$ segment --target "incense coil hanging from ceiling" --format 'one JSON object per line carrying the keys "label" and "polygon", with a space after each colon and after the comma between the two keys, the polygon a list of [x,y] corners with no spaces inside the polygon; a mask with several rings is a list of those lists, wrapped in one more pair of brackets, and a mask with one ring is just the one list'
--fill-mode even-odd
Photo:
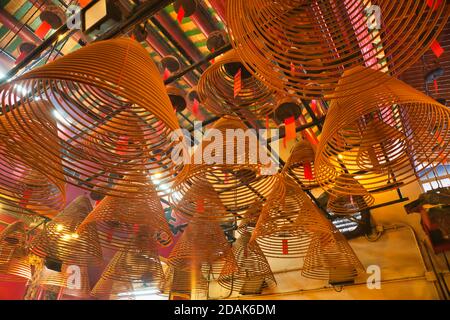
{"label": "incense coil hanging from ceiling", "polygon": [[329,241],[315,237],[312,241],[304,261],[302,272],[302,276],[312,279],[321,280],[327,280],[331,283],[342,283],[352,281],[358,276],[365,273],[365,269],[343,235],[335,229],[334,233],[329,235]]}
{"label": "incense coil hanging from ceiling", "polygon": [[277,175],[278,182],[274,188],[272,193],[265,204],[252,235],[251,242],[256,241],[266,256],[273,258],[289,258],[304,257],[314,236],[325,236],[332,231],[331,224],[296,183],[289,176],[282,174]]}
{"label": "incense coil hanging from ceiling", "polygon": [[193,265],[189,270],[184,270],[177,268],[173,267],[169,267],[167,273],[167,282],[165,291],[169,292],[173,294],[197,295],[206,294],[208,290],[208,281],[205,277],[201,271],[201,266],[197,265]]}
{"label": "incense coil hanging from ceiling", "polygon": [[[318,146],[315,163],[316,177],[319,184],[334,198],[353,195],[367,197],[367,193],[374,193],[392,190],[420,179],[446,160],[450,151],[449,145],[450,139],[449,123],[450,111],[435,101],[398,80],[383,74],[384,84],[375,89],[368,89],[361,93],[354,92],[350,97],[332,100]],[[360,67],[351,71],[364,74],[369,78],[380,72]]]}
{"label": "incense coil hanging from ceiling", "polygon": [[146,239],[138,239],[136,246],[125,251],[118,251],[111,260],[102,275],[102,279],[126,283],[130,283],[134,286],[139,285],[145,286],[147,288],[153,288],[162,291],[165,285],[165,276],[162,265],[159,258],[156,242]]}
{"label": "incense coil hanging from ceiling", "polygon": [[233,245],[233,253],[235,257],[237,266],[226,263],[218,279],[218,283],[223,287],[229,290],[240,292],[244,292],[247,294],[259,294],[263,288],[271,287],[277,284],[269,264],[264,254],[256,242],[249,243],[251,236],[250,232],[245,232]]}
{"label": "incense coil hanging from ceiling", "polygon": [[[28,157],[22,157],[18,155],[20,148],[29,148],[30,146],[25,138],[23,140],[24,131],[20,128],[13,133],[15,139],[10,139],[6,133],[11,127],[7,122],[5,116],[0,116],[0,154],[1,162],[0,169],[1,173],[0,182],[0,202],[7,204],[11,204],[15,209],[23,208],[23,213],[32,214],[32,211],[49,217],[54,216],[57,212],[63,208],[65,201],[65,185],[62,180],[62,175],[58,175],[61,179],[56,179],[49,175],[43,174],[37,170],[32,159]],[[38,131],[51,130],[55,128],[54,123],[47,123],[45,128],[36,123],[35,118],[32,114],[24,114],[23,118],[17,119],[17,123],[22,127],[27,126],[31,127]],[[58,161],[51,153],[42,151],[42,156],[51,161]],[[18,146],[14,141],[21,141],[22,145]],[[58,174],[55,170],[54,175]]]}
{"label": "incense coil hanging from ceiling", "polygon": [[[116,250],[128,250],[137,246],[136,237],[144,236],[157,241],[160,245],[167,246],[172,242],[172,233],[165,217],[165,213],[159,198],[155,189],[148,181],[150,178],[143,174],[141,177],[142,183],[136,183],[135,188],[141,188],[146,189],[139,192],[148,196],[124,202],[122,198],[107,196],[96,206],[79,227],[79,231],[83,230],[85,226],[91,225],[95,225],[102,246]],[[122,192],[127,193],[125,188]],[[127,177],[123,178],[126,182]]]}
{"label": "incense coil hanging from ceiling", "polygon": [[[143,195],[132,192],[128,194],[115,194],[114,186],[128,186],[123,180],[124,176],[134,177],[141,169],[135,165],[143,165],[149,175],[161,173],[161,183],[167,184],[173,180],[179,168],[171,160],[171,133],[179,128],[178,122],[157,68],[144,48],[136,42],[129,39],[122,38],[93,43],[41,67],[36,68],[0,87],[1,112],[9,128],[4,128],[9,139],[18,146],[17,151],[22,158],[33,160],[33,166],[39,171],[53,177],[98,193],[124,197],[133,197],[138,198]],[[57,132],[47,129],[35,130],[34,126],[20,127],[20,122],[16,119],[21,119],[31,112],[36,124],[45,127],[57,117]],[[13,138],[19,128],[24,132],[23,141]],[[54,154],[58,161],[43,158],[46,153]],[[53,108],[52,113],[47,112],[49,103]],[[22,90],[19,96],[17,88]]]}
{"label": "incense coil hanging from ceiling", "polygon": [[0,281],[7,282],[25,282],[31,279],[32,275],[31,266],[29,262],[28,251],[26,247],[26,240],[27,236],[23,222],[18,221],[13,223],[12,223],[0,232]]}
{"label": "incense coil hanging from ceiling", "polygon": [[[248,128],[237,117],[225,116],[213,125],[213,130],[207,131],[203,140],[201,149],[197,148],[189,159],[190,163],[184,166],[173,187],[173,191],[169,198],[170,203],[182,217],[211,220],[226,220],[241,219],[245,217],[245,212],[256,203],[265,201],[276,181],[270,169],[273,168],[273,163],[261,157],[261,153],[265,152],[254,133],[248,132],[251,138],[239,141],[227,135],[227,129],[235,133],[245,133]],[[198,211],[198,202],[210,207],[211,210],[204,210],[206,214]],[[259,152],[251,149],[251,145],[259,148]]]}
{"label": "incense coil hanging from ceiling", "polygon": [[[440,2],[433,11],[426,1],[406,0],[399,1],[375,0],[368,3],[358,0],[339,1],[331,0],[308,1],[300,0],[280,1],[268,0],[230,0],[227,4],[228,25],[232,44],[247,69],[257,78],[275,90],[307,98],[315,98],[323,96],[334,98],[350,94],[337,83],[346,69],[361,65],[386,71],[393,75],[401,74],[421,57],[444,28],[450,14],[450,8],[448,2]],[[352,74],[351,89],[362,92],[369,86],[374,87],[383,82],[382,77],[366,79],[362,73]],[[381,21],[376,21],[379,15]]]}
{"label": "incense coil hanging from ceiling", "polygon": [[102,253],[95,225],[88,225],[79,233],[76,232],[83,221],[92,209],[92,206],[89,199],[84,196],[80,196],[73,201],[59,214],[51,221],[46,224],[43,229],[33,240],[30,245],[32,253],[40,257],[45,258],[59,264],[70,264],[81,266],[98,265],[102,263]]}
{"label": "incense coil hanging from ceiling", "polygon": [[232,266],[237,267],[232,251],[231,243],[227,239],[223,230],[219,222],[213,221],[206,221],[194,219],[188,225],[180,238],[171,252],[168,259],[168,264],[173,267],[183,270],[189,270],[194,266],[200,266],[203,270],[207,270],[215,274],[219,274],[223,268],[224,264],[229,264]]}
{"label": "incense coil hanging from ceiling", "polygon": [[[246,109],[250,111],[259,118],[264,118],[266,115],[271,114],[276,106],[276,102],[274,98],[275,92],[250,74],[240,60],[236,52],[233,50],[226,53],[207,69],[200,78],[198,85],[198,92],[200,100],[210,112],[220,116],[227,114],[231,114],[235,111],[238,112],[242,109]],[[241,72],[241,88],[239,92],[235,92],[236,73]]]}
{"label": "incense coil hanging from ceiling", "polygon": [[309,141],[305,140],[300,140],[294,147],[287,161],[286,166],[288,173],[294,176],[296,180],[300,182],[302,189],[307,190],[313,189],[319,186],[315,178],[314,162],[315,158],[315,152],[312,145]]}

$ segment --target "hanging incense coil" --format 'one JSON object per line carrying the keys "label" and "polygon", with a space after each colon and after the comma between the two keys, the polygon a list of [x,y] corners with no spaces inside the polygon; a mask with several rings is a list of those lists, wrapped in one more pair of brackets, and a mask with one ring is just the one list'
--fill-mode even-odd
{"label": "hanging incense coil", "polygon": [[[251,75],[251,74],[241,62],[237,54],[234,50],[226,53],[205,71],[200,78],[198,85],[198,91],[200,99],[208,110],[220,116],[244,109],[246,109],[254,113],[257,117],[262,118],[273,112],[275,106],[274,95],[274,91],[270,90],[266,85]],[[236,82],[235,76],[240,71],[241,88],[239,92],[235,92]]]}
{"label": "hanging incense coil", "polygon": [[208,291],[208,282],[202,273],[200,266],[194,266],[188,270],[181,270],[177,268],[169,267],[167,279],[168,279],[166,292],[167,291],[171,293],[185,294],[187,295],[204,293]]}
{"label": "hanging incense coil", "polygon": [[342,283],[354,280],[358,275],[365,273],[365,269],[359,260],[343,235],[336,229],[334,233],[329,235],[329,239],[319,238],[314,238],[309,249],[304,261],[302,272],[302,276],[313,279],[322,280],[327,280],[331,283]]}
{"label": "hanging incense coil", "polygon": [[[332,196],[339,199],[345,196],[363,196],[369,206],[371,201],[366,193],[376,193],[392,190],[417,180],[429,173],[445,160],[450,152],[449,110],[435,101],[398,80],[383,74],[384,84],[376,89],[368,89],[361,93],[354,92],[352,96],[332,101],[317,150],[315,165],[317,182]],[[381,72],[361,67],[347,72],[356,72],[364,74],[369,78]]]}
{"label": "hanging incense coil", "polygon": [[126,283],[130,283],[134,286],[139,285],[144,286],[147,288],[164,289],[165,276],[159,257],[156,243],[146,240],[148,241],[139,242],[137,246],[125,251],[116,253],[106,268],[102,275],[102,279],[116,281]]}
{"label": "hanging incense coil", "polygon": [[251,238],[252,242],[256,241],[266,256],[273,258],[295,258],[304,257],[308,249],[313,236],[321,235],[325,235],[331,232],[331,224],[322,214],[298,185],[290,177],[280,173],[277,177],[278,181],[264,207]]}
{"label": "hanging incense coil", "polygon": [[59,293],[60,294],[82,298],[89,298],[91,290],[90,286],[88,270],[87,267],[72,266],[68,265],[63,265],[61,271],[59,272],[45,268],[42,271],[39,282],[40,286],[47,290]]}
{"label": "hanging incense coil", "polygon": [[[148,196],[124,202],[122,198],[107,196],[98,204],[82,223],[79,229],[80,232],[87,226],[91,225],[96,226],[100,242],[102,246],[116,250],[127,250],[133,248],[137,244],[136,237],[141,236],[145,236],[151,239],[157,240],[160,245],[168,246],[172,240],[172,234],[168,225],[163,208],[157,193],[152,184],[147,182],[151,179],[144,175],[141,175],[141,182],[132,184],[135,189],[146,189],[138,192]],[[124,194],[128,190],[122,190]],[[124,180],[128,180],[126,176]]]}
{"label": "hanging incense coil", "polygon": [[296,180],[300,182],[302,189],[307,190],[313,189],[319,186],[315,179],[315,172],[314,168],[315,152],[310,142],[306,140],[302,140],[296,144],[286,164],[286,167],[289,173],[290,174],[294,175]]}
{"label": "hanging incense coil", "polygon": [[26,247],[26,235],[24,223],[19,221],[11,224],[0,233],[0,281],[7,282],[26,282],[32,278],[31,267],[28,256],[28,251]]}
{"label": "hanging incense coil", "polygon": [[[196,149],[191,158],[186,158],[191,163],[186,165],[178,176],[168,200],[176,210],[187,219],[192,219],[195,215],[196,219],[219,220],[241,219],[245,217],[245,212],[257,202],[264,202],[271,191],[276,180],[270,170],[273,166],[270,158],[264,159],[261,155],[265,150],[253,150],[253,147],[263,149],[252,131],[247,132],[249,138],[238,140],[228,134],[231,133],[246,133],[247,128],[238,118],[225,116],[214,125],[213,130],[207,131],[206,135],[202,144],[202,148]],[[197,203],[200,201],[211,207],[211,210],[204,210],[205,214],[197,210]]]}
{"label": "hanging incense coil", "polygon": [[[122,181],[124,176],[135,177],[141,169],[135,164],[144,165],[146,171],[151,175],[162,171],[161,181],[166,184],[173,180],[179,168],[172,162],[170,151],[172,147],[171,134],[179,125],[158,70],[145,49],[138,43],[129,39],[121,38],[91,44],[41,67],[37,68],[0,87],[0,98],[1,112],[12,130],[4,129],[10,140],[17,144],[17,151],[20,157],[26,159],[33,159],[33,167],[44,174],[98,193],[130,198],[144,196],[137,194],[114,194],[115,186],[127,186],[127,182]],[[23,119],[27,113],[33,113],[37,126],[45,129],[38,130],[33,126],[23,126],[24,137],[20,140],[14,138],[21,123],[16,119]],[[57,118],[57,132],[47,129],[46,124],[53,121]],[[43,157],[46,153],[54,154],[58,161]],[[48,103],[54,106],[49,117]],[[136,127],[136,120],[143,124]],[[137,148],[143,152],[136,152]],[[88,141],[94,144],[84,143]]]}
{"label": "hanging incense coil", "polygon": [[184,270],[188,270],[195,266],[199,266],[204,267],[214,274],[220,273],[225,263],[236,266],[234,257],[231,250],[232,248],[230,243],[227,239],[223,230],[218,222],[198,220],[195,219],[190,222],[170,254],[168,260],[168,264],[173,267]]}
{"label": "hanging incense coil", "polygon": [[83,221],[92,209],[91,201],[85,196],[80,196],[73,201],[59,214],[51,221],[46,224],[41,232],[35,237],[31,243],[31,251],[37,256],[51,260],[61,264],[85,266],[102,264],[102,253],[95,225],[88,225],[79,233],[76,232]]}
{"label": "hanging incense coil", "polygon": [[[312,1],[296,0],[279,2],[272,0],[232,0],[227,2],[228,27],[232,44],[247,69],[257,78],[272,88],[289,94],[310,98],[325,96],[330,99],[349,94],[337,84],[344,71],[353,67],[362,65],[379,70],[388,70],[391,75],[399,75],[416,62],[425,52],[442,31],[450,14],[449,3],[441,2],[434,11],[427,5],[427,1],[404,0],[400,1],[376,0],[369,3],[357,0],[341,1],[330,1],[326,0]],[[353,74],[351,90],[362,92],[369,86],[374,87],[383,82],[382,76],[368,79],[361,73]],[[381,21],[375,21],[379,15]],[[366,13],[368,9],[370,18]]]}
{"label": "hanging incense coil", "polygon": [[259,294],[263,288],[270,287],[276,285],[275,279],[269,264],[263,252],[255,242],[249,243],[251,235],[250,233],[245,233],[233,244],[233,251],[237,264],[237,268],[233,265],[225,264],[221,274],[218,279],[218,283],[223,287],[233,291],[250,293]]}
{"label": "hanging incense coil", "polygon": [[[351,175],[343,174],[337,178],[334,186],[332,189],[333,192],[329,194],[328,208],[333,214],[342,215],[351,215],[362,211],[368,208],[374,204],[375,198],[355,179]],[[345,189],[351,187],[352,189],[352,194],[350,195],[341,192],[340,189]]]}
{"label": "hanging incense coil", "polygon": [[[46,130],[56,130],[55,121],[46,123],[44,128],[41,124],[37,124],[35,117],[31,114],[24,114],[23,118],[17,119],[17,124],[21,126],[13,133],[14,137],[12,140],[6,133],[12,129],[5,116],[0,116],[0,149],[1,165],[0,192],[1,202],[11,202],[24,209],[25,214],[27,208],[43,215],[51,217],[64,207],[65,199],[65,184],[61,181],[63,176],[59,174],[60,180],[55,179],[38,171],[34,165],[33,159],[29,157],[19,157],[20,148],[29,148],[32,146],[23,138],[24,130],[20,127],[27,126],[42,133]],[[57,162],[59,160],[48,152],[42,151],[42,156],[49,160]],[[21,141],[21,146],[17,145],[17,141]],[[54,172],[56,176],[59,173]]]}

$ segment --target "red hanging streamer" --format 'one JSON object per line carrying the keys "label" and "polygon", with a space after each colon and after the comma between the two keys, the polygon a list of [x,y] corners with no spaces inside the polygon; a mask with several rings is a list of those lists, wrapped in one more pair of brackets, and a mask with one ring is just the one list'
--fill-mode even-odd
{"label": "red hanging streamer", "polygon": [[283,239],[282,242],[282,251],[283,255],[288,255],[289,253],[289,248],[288,241],[287,239]]}
{"label": "red hanging streamer", "polygon": [[291,140],[296,139],[296,133],[295,120],[294,116],[293,116],[284,120],[285,128],[285,132],[286,142],[290,141]]}
{"label": "red hanging streamer", "polygon": [[177,19],[179,23],[180,24],[181,24],[183,19],[185,15],[185,11],[182,5],[180,5],[177,15]]}
{"label": "red hanging streamer", "polygon": [[[215,59],[211,59],[210,63],[211,62],[213,65],[215,63]],[[216,52],[215,51],[215,49],[213,48],[209,51],[212,53]]]}
{"label": "red hanging streamer", "polygon": [[163,75],[163,79],[164,81],[168,79],[169,78],[171,74],[169,70],[166,68],[165,67]]}
{"label": "red hanging streamer", "polygon": [[140,227],[139,224],[134,224],[133,227],[133,231],[134,235],[137,235],[139,232]]}
{"label": "red hanging streamer", "polygon": [[35,31],[36,37],[37,35],[40,39],[44,39],[47,34],[50,30],[51,29],[51,25],[45,21],[41,23],[41,24]]}
{"label": "red hanging streamer", "polygon": [[434,11],[438,9],[442,2],[442,0],[427,0],[427,5]]}
{"label": "red hanging streamer", "polygon": [[32,191],[31,189],[27,189],[23,192],[22,197],[22,198],[19,205],[21,206],[19,207],[25,208],[28,204],[33,192]]}
{"label": "red hanging streamer", "polygon": [[266,119],[266,130],[269,130],[269,124],[270,120],[269,122],[269,117],[267,114]]}
{"label": "red hanging streamer", "polygon": [[310,162],[306,162],[303,164],[304,172],[304,178],[308,180],[312,180],[314,179],[313,176],[312,167]]}
{"label": "red hanging streamer", "polygon": [[197,204],[197,212],[201,212],[200,213],[204,212],[204,199],[198,199]]}
{"label": "red hanging streamer", "polygon": [[192,106],[192,110],[194,115],[197,116],[199,115],[199,102],[198,100],[194,98],[193,104]]}
{"label": "red hanging streamer", "polygon": [[441,46],[437,40],[434,40],[432,44],[431,43],[431,48],[436,57],[438,58],[444,53],[444,49]]}
{"label": "red hanging streamer", "polygon": [[437,95],[439,90],[438,82],[435,78],[434,82],[434,86],[435,92]]}
{"label": "red hanging streamer", "polygon": [[239,94],[242,88],[242,71],[243,70],[239,69],[236,74],[234,78],[234,98],[236,98]]}
{"label": "red hanging streamer", "polygon": [[128,148],[129,137],[127,136],[120,136],[116,145],[116,153],[119,155],[125,155]]}
{"label": "red hanging streamer", "polygon": [[317,102],[316,100],[312,100],[311,103],[311,109],[315,115],[317,112]]}

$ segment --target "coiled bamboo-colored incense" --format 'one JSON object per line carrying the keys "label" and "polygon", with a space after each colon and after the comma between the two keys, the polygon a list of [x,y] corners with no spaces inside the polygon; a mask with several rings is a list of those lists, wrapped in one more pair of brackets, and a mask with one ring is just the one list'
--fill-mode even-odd
{"label": "coiled bamboo-colored incense", "polygon": [[[337,199],[352,196],[354,202],[361,202],[357,205],[359,210],[369,207],[373,201],[368,194],[389,191],[417,180],[426,175],[446,160],[450,152],[450,132],[449,128],[450,112],[445,106],[441,105],[431,98],[417,91],[401,81],[382,74],[384,82],[379,88],[373,89],[367,88],[362,92],[354,91],[351,96],[334,100],[331,103],[317,150],[315,164],[316,178],[319,184],[329,193],[331,198]],[[382,72],[360,67],[347,72],[355,72],[363,74],[368,78],[379,77]],[[365,197],[366,206],[361,201],[360,196]],[[346,78],[342,78],[342,85],[347,85]]]}
{"label": "coiled bamboo-colored incense", "polygon": [[[20,158],[33,160],[33,167],[40,172],[49,176],[99,193],[128,198],[145,196],[127,188],[127,194],[117,193],[115,186],[129,187],[134,177],[139,177],[142,164],[149,175],[160,174],[161,184],[167,184],[174,180],[179,167],[172,162],[170,151],[173,145],[170,134],[179,128],[178,122],[158,70],[145,49],[138,43],[129,39],[122,38],[93,43],[43,66],[32,70],[0,87],[0,101],[2,116],[8,125],[3,127],[8,140],[17,145],[17,152]],[[36,125],[20,125],[31,116]],[[53,122],[57,121],[57,130],[46,125]],[[23,132],[20,139],[16,138],[17,132]],[[48,153],[53,154],[51,158],[45,157]],[[130,177],[127,181],[122,180],[124,176]],[[53,109],[48,112],[49,104]]]}
{"label": "coiled bamboo-colored incense", "polygon": [[[362,65],[379,70],[387,70],[393,75],[401,74],[419,59],[439,35],[447,23],[450,12],[450,4],[444,1],[435,1],[429,6],[428,1],[406,0],[397,1],[385,0],[362,1],[358,0],[321,0],[317,1],[293,0],[282,1],[268,0],[229,0],[227,4],[227,22],[232,44],[246,68],[255,77],[273,89],[306,98],[315,98],[323,96],[334,98],[351,94],[346,88],[342,88],[338,82],[345,71],[353,67]],[[363,92],[369,87],[374,87],[384,82],[381,76],[366,78],[362,72],[344,76],[349,78],[351,91]]]}
{"label": "coiled bamboo-colored incense", "polygon": [[31,243],[31,251],[36,255],[43,258],[50,259],[56,262],[71,265],[86,266],[102,264],[102,253],[97,232],[95,225],[88,225],[79,233],[76,232],[83,221],[92,209],[91,201],[85,196],[80,196],[73,201],[59,214],[51,221],[47,223],[42,231],[35,237]]}

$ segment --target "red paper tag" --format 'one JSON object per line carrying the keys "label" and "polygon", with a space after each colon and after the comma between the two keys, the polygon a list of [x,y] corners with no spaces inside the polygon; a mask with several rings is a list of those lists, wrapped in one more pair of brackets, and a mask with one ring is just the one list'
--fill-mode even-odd
{"label": "red paper tag", "polygon": [[182,5],[180,3],[180,5],[177,15],[177,19],[180,24],[181,24],[183,19],[185,15],[185,11]]}
{"label": "red paper tag", "polygon": [[133,227],[133,232],[135,235],[138,234],[140,228],[139,224],[134,224]]}
{"label": "red paper tag", "polygon": [[193,104],[192,107],[193,114],[197,116],[199,113],[199,102],[198,100],[194,98]]}
{"label": "red paper tag", "polygon": [[431,8],[432,8],[433,11],[437,9],[441,5],[442,1],[443,0],[427,0],[427,5]]}
{"label": "red paper tag", "polygon": [[83,8],[89,4],[92,0],[79,0],[78,2],[81,7]]}
{"label": "red paper tag", "polygon": [[19,207],[25,208],[28,204],[33,192],[32,191],[31,189],[27,189],[23,192],[22,197],[22,198],[19,205],[21,206]]}
{"label": "red paper tag", "polygon": [[437,94],[439,90],[438,83],[436,79],[434,81],[434,85],[435,93]]}
{"label": "red paper tag", "polygon": [[128,136],[121,136],[118,141],[116,145],[116,153],[120,155],[125,155],[128,148],[128,144],[129,138]]}
{"label": "red paper tag", "polygon": [[197,212],[204,212],[204,199],[198,199],[197,204]]}
{"label": "red paper tag", "polygon": [[47,34],[50,30],[51,29],[51,25],[44,21],[44,22],[40,23],[42,24],[35,30],[36,37],[37,36],[42,39],[44,39]]}
{"label": "red paper tag", "polygon": [[316,100],[312,100],[311,103],[311,108],[314,114],[315,113],[316,115],[317,111],[317,102]]}
{"label": "red paper tag", "polygon": [[285,125],[285,132],[286,142],[290,141],[291,140],[296,139],[296,135],[295,119],[293,115],[292,117],[285,119],[284,123]]}
{"label": "red paper tag", "polygon": [[266,119],[266,130],[270,129],[269,128],[269,117],[267,114]]}
{"label": "red paper tag", "polygon": [[438,58],[444,53],[444,49],[441,46],[437,40],[434,40],[432,44],[431,43],[431,48],[436,57]]}
{"label": "red paper tag", "polygon": [[289,254],[289,250],[288,241],[287,239],[283,239],[282,242],[282,251],[283,255],[287,255]]}
{"label": "red paper tag", "polygon": [[169,78],[171,74],[169,70],[166,68],[165,67],[163,75],[163,79],[164,81],[168,79]]}
{"label": "red paper tag", "polygon": [[313,176],[311,163],[307,162],[306,161],[303,165],[304,169],[304,178],[308,180],[314,180]]}
{"label": "red paper tag", "polygon": [[[215,63],[215,59],[211,59],[213,60],[209,61],[213,64]],[[213,53],[215,52],[215,50],[213,47],[210,52]]]}
{"label": "red paper tag", "polygon": [[239,94],[242,88],[242,81],[241,77],[242,75],[242,71],[243,70],[239,69],[234,78],[234,98],[236,98]]}

